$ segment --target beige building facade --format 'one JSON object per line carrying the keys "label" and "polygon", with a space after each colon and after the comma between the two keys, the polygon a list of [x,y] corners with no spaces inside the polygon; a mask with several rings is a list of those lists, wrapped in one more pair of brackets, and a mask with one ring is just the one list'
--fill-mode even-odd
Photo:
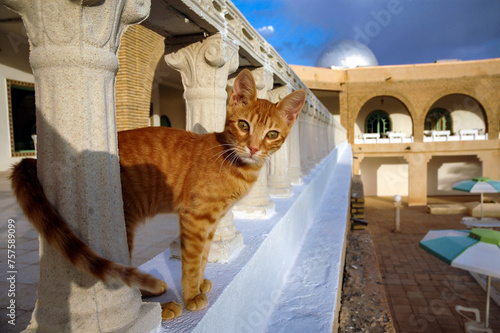
{"label": "beige building facade", "polygon": [[500,117],[500,99],[497,93],[500,88],[500,58],[477,61],[458,61],[411,65],[364,67],[348,69],[332,69],[297,66],[291,67],[348,131],[348,138],[353,150],[353,172],[362,176],[366,195],[391,196],[397,194],[408,196],[410,205],[424,205],[428,195],[445,195],[458,194],[450,188],[452,183],[464,179],[480,176],[486,176],[496,179],[500,178],[500,143],[499,139]]}

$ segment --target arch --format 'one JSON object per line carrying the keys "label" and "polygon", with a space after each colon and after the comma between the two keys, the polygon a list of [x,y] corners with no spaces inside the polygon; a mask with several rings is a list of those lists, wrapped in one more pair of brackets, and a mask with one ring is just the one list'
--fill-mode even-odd
{"label": "arch", "polygon": [[[378,131],[368,123],[372,122],[376,119],[370,119],[370,122],[367,123],[369,117],[376,117],[377,115],[376,111],[385,112],[390,120],[387,124],[386,128],[379,133],[384,134],[389,131],[392,131],[404,133],[407,138],[413,136],[413,118],[406,104],[396,97],[387,95],[373,96],[362,104],[357,113],[353,125],[352,123],[354,137],[361,137],[364,132],[369,133],[372,131]],[[382,114],[378,113],[380,119]]]}
{"label": "arch", "polygon": [[455,134],[462,130],[476,129],[483,134],[488,132],[488,124],[487,115],[483,106],[477,99],[469,95],[458,93],[453,93],[451,94],[443,95],[430,105],[426,114],[424,130],[427,130],[428,123],[427,121],[430,114],[436,110],[446,110],[449,114],[451,123],[447,129],[451,131]]}
{"label": "arch", "polygon": [[445,109],[441,108],[434,108],[428,112],[425,119],[424,130],[429,131],[433,130],[442,131],[447,130],[452,131],[452,120],[449,111]]}
{"label": "arch", "polygon": [[384,136],[388,132],[392,130],[392,124],[388,113],[382,110],[376,110],[369,114],[365,122],[365,133],[378,133]]}

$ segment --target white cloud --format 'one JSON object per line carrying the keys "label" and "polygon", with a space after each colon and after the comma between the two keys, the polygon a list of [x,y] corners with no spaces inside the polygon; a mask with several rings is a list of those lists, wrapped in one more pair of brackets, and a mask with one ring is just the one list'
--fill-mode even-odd
{"label": "white cloud", "polygon": [[263,37],[267,37],[271,36],[274,32],[274,27],[270,25],[268,26],[264,26],[257,29],[257,30]]}

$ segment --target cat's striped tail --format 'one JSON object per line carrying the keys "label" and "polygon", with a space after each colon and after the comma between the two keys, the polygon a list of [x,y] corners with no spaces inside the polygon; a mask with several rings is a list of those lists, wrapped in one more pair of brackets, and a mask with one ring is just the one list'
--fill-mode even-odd
{"label": "cat's striped tail", "polygon": [[135,268],[115,263],[100,256],[87,246],[71,229],[68,225],[54,209],[44,194],[42,186],[37,177],[37,161],[33,159],[24,159],[12,168],[11,179],[11,185],[18,202],[25,215],[49,244],[81,271],[85,272],[100,280],[107,281],[120,281],[129,286],[142,289],[156,295],[164,292],[168,289],[166,283]]}

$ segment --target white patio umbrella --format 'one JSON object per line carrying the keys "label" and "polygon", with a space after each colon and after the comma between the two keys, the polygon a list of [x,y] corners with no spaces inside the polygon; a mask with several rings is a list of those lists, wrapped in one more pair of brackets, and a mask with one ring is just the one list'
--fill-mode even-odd
{"label": "white patio umbrella", "polygon": [[482,220],[484,215],[483,210],[483,193],[496,193],[500,192],[500,181],[492,180],[488,177],[479,177],[469,180],[464,180],[453,184],[452,189],[462,191],[473,193],[481,193],[481,218]]}
{"label": "white patio umbrella", "polygon": [[491,277],[495,277],[500,278],[500,232],[489,229],[472,229],[471,231],[465,230],[432,230],[428,232],[424,238],[420,241],[419,246],[429,253],[451,266],[485,275],[487,276],[487,288],[486,313],[485,326],[488,327],[489,317],[490,299]]}

